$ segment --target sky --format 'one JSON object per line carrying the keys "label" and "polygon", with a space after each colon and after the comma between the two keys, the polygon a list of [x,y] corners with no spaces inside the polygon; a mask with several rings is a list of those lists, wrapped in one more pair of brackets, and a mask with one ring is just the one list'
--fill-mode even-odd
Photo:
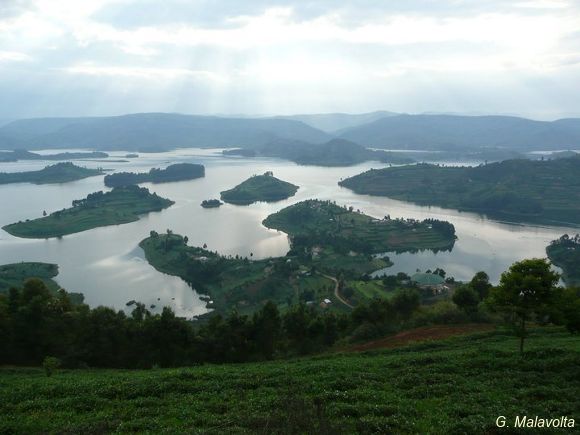
{"label": "sky", "polygon": [[278,0],[0,0],[0,119],[53,116],[97,116],[141,112],[176,112],[197,114],[262,115],[339,112],[358,113],[379,110],[412,113],[516,114],[536,119],[580,117],[580,0]]}

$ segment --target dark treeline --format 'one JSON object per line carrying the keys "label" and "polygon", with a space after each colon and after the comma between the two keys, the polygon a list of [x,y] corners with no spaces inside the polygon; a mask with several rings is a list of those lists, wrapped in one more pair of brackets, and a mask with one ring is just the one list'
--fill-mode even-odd
{"label": "dark treeline", "polygon": [[7,295],[0,295],[0,364],[38,365],[48,356],[59,358],[66,367],[103,367],[136,368],[181,366],[207,362],[215,363],[253,361],[318,352],[333,345],[339,340],[360,332],[363,336],[382,334],[401,328],[419,306],[419,295],[413,291],[402,291],[390,300],[382,300],[360,306],[348,314],[340,314],[301,304],[293,306],[281,313],[275,304],[269,302],[251,316],[241,315],[234,311],[225,317],[214,315],[199,324],[178,317],[167,307],[159,314],[152,314],[140,303],[130,315],[105,307],[90,308],[86,305],[73,305],[65,291],[53,295],[39,279],[29,279],[21,289],[12,288]]}

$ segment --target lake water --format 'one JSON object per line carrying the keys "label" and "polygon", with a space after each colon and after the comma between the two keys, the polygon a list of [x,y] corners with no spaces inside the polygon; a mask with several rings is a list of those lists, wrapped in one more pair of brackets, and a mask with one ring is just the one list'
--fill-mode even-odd
{"label": "lake water", "polygon": [[[545,247],[549,242],[565,233],[575,233],[579,229],[515,224],[495,221],[480,215],[433,207],[425,207],[386,198],[358,195],[336,184],[340,179],[357,174],[372,167],[379,168],[386,165],[372,162],[346,168],[327,168],[297,165],[276,159],[223,157],[218,150],[187,149],[164,153],[140,154],[139,158],[121,162],[75,162],[88,167],[102,167],[119,171],[147,171],[152,167],[163,167],[176,162],[203,163],[206,167],[206,178],[182,182],[143,185],[160,195],[174,200],[176,204],[162,212],[148,214],[135,223],[99,228],[57,239],[39,240],[20,239],[0,230],[0,264],[24,261],[40,261],[60,264],[60,273],[56,279],[66,290],[84,293],[86,302],[91,306],[104,305],[126,310],[126,302],[134,299],[157,307],[153,312],[170,305],[178,315],[190,317],[206,312],[205,303],[200,300],[198,294],[180,279],[157,272],[144,259],[138,244],[152,230],[163,232],[170,229],[177,233],[188,236],[190,245],[208,245],[208,249],[224,254],[248,256],[252,252],[255,258],[284,255],[289,248],[286,234],[264,228],[260,222],[268,215],[296,202],[311,198],[335,200],[341,205],[348,205],[376,217],[386,216],[422,219],[432,217],[452,222],[456,227],[458,239],[453,250],[449,252],[389,255],[395,264],[387,273],[408,272],[441,267],[458,280],[468,280],[479,270],[485,270],[494,282],[513,262],[529,257],[545,257]],[[48,213],[70,206],[73,199],[79,199],[94,191],[106,190],[102,175],[70,183],[54,185],[13,184],[0,186],[0,226],[29,218],[40,217],[45,209]],[[199,204],[204,199],[219,198],[219,192],[232,187],[252,175],[263,173],[271,169],[275,176],[300,186],[298,193],[290,199],[270,204],[260,203],[247,206],[224,205],[216,209],[203,209]],[[22,161],[13,163],[0,163],[0,172],[37,170],[55,162],[37,161]],[[125,153],[111,151],[109,160],[121,160]]]}

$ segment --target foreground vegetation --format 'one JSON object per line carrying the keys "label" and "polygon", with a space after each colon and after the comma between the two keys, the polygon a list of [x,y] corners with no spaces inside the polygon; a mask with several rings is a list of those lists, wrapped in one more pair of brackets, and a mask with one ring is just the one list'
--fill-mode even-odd
{"label": "foreground vegetation", "polygon": [[264,173],[266,174],[253,176],[231,189],[221,192],[221,199],[226,202],[239,205],[248,205],[258,201],[273,202],[285,199],[294,195],[297,191],[299,187],[292,184],[274,177],[271,172]]}
{"label": "foreground vegetation", "polygon": [[48,184],[53,183],[63,183],[82,179],[93,176],[102,175],[105,173],[100,169],[90,169],[77,166],[69,162],[65,162],[45,167],[44,169],[35,171],[4,173],[0,173],[0,184],[20,183]]}
{"label": "foreground vegetation", "polygon": [[559,239],[551,242],[551,243],[546,249],[548,255],[553,264],[559,267],[563,270],[563,278],[566,283],[571,286],[580,286],[580,235],[572,236],[564,235]]}
{"label": "foreground vegetation", "polygon": [[116,187],[144,183],[144,182],[159,183],[171,182],[188,180],[205,177],[205,167],[199,164],[183,163],[169,165],[166,169],[152,168],[148,173],[138,173],[122,172],[106,175],[104,181],[106,186],[111,187]]}
{"label": "foreground vegetation", "polygon": [[576,428],[580,419],[580,340],[558,329],[533,332],[524,359],[514,352],[515,340],[501,332],[491,332],[369,353],[346,353],[275,362],[136,371],[100,370],[63,370],[48,378],[40,369],[0,369],[0,433],[66,432],[71,433],[124,432],[283,433],[496,433],[496,418],[503,414],[512,426],[516,415],[538,416],[546,418],[565,416],[575,419]]}
{"label": "foreground vegetation", "polygon": [[172,205],[173,201],[160,197],[155,193],[151,194],[148,189],[135,186],[118,187],[107,193],[101,191],[90,194],[83,200],[74,200],[71,208],[61,210],[41,218],[16,223],[4,226],[3,229],[14,236],[28,238],[46,238],[57,237],[109,225],[116,225],[131,222],[138,220],[140,215],[154,211],[159,211]]}
{"label": "foreground vegetation", "polygon": [[580,155],[571,158],[559,159],[547,161],[511,160],[474,167],[443,167],[436,165],[426,164],[371,170],[338,183],[358,193],[391,197],[397,199],[419,203],[484,213],[494,217],[534,222],[580,224]]}

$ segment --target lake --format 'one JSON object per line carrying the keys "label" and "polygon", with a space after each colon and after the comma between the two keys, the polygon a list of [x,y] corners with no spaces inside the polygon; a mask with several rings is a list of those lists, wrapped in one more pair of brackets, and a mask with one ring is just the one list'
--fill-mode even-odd
{"label": "lake", "polygon": [[[206,177],[195,180],[162,184],[141,184],[160,195],[174,200],[176,204],[165,210],[142,217],[138,222],[95,229],[57,239],[41,240],[20,239],[0,230],[0,264],[24,261],[40,261],[60,264],[60,272],[56,279],[67,291],[82,292],[90,306],[104,305],[127,310],[126,302],[136,300],[155,307],[152,311],[157,312],[164,306],[171,306],[178,315],[190,317],[206,312],[205,303],[199,299],[199,295],[179,278],[161,274],[148,265],[138,244],[152,230],[163,232],[170,229],[177,233],[188,236],[190,245],[203,245],[222,254],[249,256],[251,252],[256,259],[284,255],[289,248],[287,235],[261,226],[261,221],[267,216],[291,204],[310,198],[329,199],[376,217],[385,216],[424,219],[430,217],[449,221],[455,225],[458,239],[452,252],[405,254],[388,254],[395,264],[387,272],[391,274],[401,271],[408,273],[440,267],[459,280],[468,280],[479,270],[485,270],[494,282],[514,262],[524,258],[545,257],[545,245],[564,234],[579,232],[574,228],[516,224],[496,221],[477,214],[432,207],[426,207],[386,198],[358,195],[337,185],[339,180],[385,164],[372,162],[345,168],[331,168],[304,166],[276,159],[223,157],[219,150],[184,149],[165,153],[147,153],[126,162],[103,162],[77,161],[76,164],[122,171],[144,172],[153,167],[163,167],[176,162],[203,163],[206,167]],[[74,182],[54,185],[12,184],[0,186],[0,226],[22,220],[40,217],[45,210],[49,213],[70,206],[73,199],[79,199],[94,191],[108,190],[103,183],[103,175]],[[202,199],[219,198],[219,192],[231,188],[252,175],[264,173],[269,170],[277,177],[300,186],[298,193],[287,200],[269,204],[261,203],[245,206],[224,205],[215,209],[205,209],[200,206]],[[38,161],[22,161],[13,163],[0,163],[0,172],[37,170],[56,162]],[[122,160],[126,152],[110,152],[109,160]]]}

